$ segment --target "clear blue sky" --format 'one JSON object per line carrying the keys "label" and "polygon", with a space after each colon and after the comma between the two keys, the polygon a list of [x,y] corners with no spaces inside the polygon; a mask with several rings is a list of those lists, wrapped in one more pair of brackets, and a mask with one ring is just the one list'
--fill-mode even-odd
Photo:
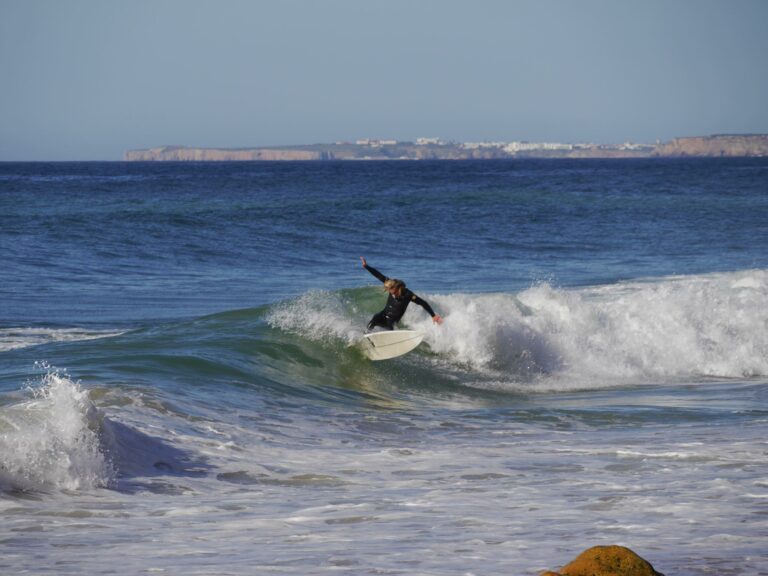
{"label": "clear blue sky", "polygon": [[495,140],[645,142],[712,133],[768,133],[768,1],[764,0],[376,0],[0,0],[0,160],[118,160],[126,149],[172,144],[208,147],[242,147],[327,142],[367,137],[409,140],[429,135],[464,141]]}

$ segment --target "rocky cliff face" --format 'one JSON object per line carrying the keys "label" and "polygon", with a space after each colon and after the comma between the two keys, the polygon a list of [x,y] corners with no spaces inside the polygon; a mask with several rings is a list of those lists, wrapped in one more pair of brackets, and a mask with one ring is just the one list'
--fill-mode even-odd
{"label": "rocky cliff face", "polygon": [[768,135],[721,135],[717,136],[679,138],[658,146],[654,152],[654,156],[667,156],[722,157],[768,157]]}
{"label": "rocky cliff face", "polygon": [[175,147],[159,147],[143,150],[134,150],[124,153],[124,161],[259,161],[278,161],[319,160],[324,159],[322,152],[310,150],[258,149],[218,149]]}
{"label": "rocky cliff face", "polygon": [[125,161],[261,161],[364,160],[394,160],[398,159],[421,160],[457,160],[523,157],[538,158],[637,158],[660,157],[768,157],[768,135],[723,135],[716,136],[678,138],[654,148],[650,146],[639,149],[628,149],[622,146],[593,146],[568,150],[535,150],[513,155],[508,154],[503,148],[486,148],[468,149],[460,144],[438,145],[415,145],[411,143],[401,143],[373,148],[365,145],[343,144],[323,144],[277,148],[229,149],[193,148],[170,146],[128,151],[124,155]]}
{"label": "rocky cliff face", "polygon": [[226,149],[192,148],[176,146],[169,146],[127,151],[122,158],[126,161],[271,161],[322,160],[355,160],[366,159],[389,160],[400,159],[433,160],[484,159],[509,157],[500,150],[491,149],[467,151],[455,146],[423,146],[403,145],[377,149],[358,146],[315,145],[282,149],[278,148]]}

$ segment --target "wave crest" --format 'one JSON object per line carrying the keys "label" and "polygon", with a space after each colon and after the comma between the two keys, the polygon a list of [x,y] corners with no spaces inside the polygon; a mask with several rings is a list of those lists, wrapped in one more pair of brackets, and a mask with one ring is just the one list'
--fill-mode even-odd
{"label": "wave crest", "polygon": [[652,281],[623,283],[585,289],[565,290],[542,284],[517,294],[435,296],[434,300],[445,312],[445,325],[433,327],[427,319],[418,319],[415,327],[428,332],[427,340],[433,351],[452,360],[501,377],[537,379],[544,377],[590,382],[621,379],[644,380],[657,378],[694,376],[731,377],[765,376],[768,371],[768,271],[752,270],[735,273],[669,278]]}
{"label": "wave crest", "polygon": [[13,405],[4,407],[0,420],[0,488],[23,490],[47,490],[51,489],[80,490],[113,485],[116,471],[103,450],[100,435],[104,419],[89,398],[87,391],[63,373],[44,367],[47,371],[37,387],[30,389],[32,399]]}

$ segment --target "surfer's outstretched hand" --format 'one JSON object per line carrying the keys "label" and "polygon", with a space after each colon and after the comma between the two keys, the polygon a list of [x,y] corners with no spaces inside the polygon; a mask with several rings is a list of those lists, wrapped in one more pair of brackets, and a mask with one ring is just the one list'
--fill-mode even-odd
{"label": "surfer's outstretched hand", "polygon": [[360,256],[360,259],[362,263],[362,266],[365,268],[367,265],[366,259],[362,256]]}
{"label": "surfer's outstretched hand", "polygon": [[443,319],[439,314],[435,314],[432,318],[433,323],[440,325],[443,323]]}

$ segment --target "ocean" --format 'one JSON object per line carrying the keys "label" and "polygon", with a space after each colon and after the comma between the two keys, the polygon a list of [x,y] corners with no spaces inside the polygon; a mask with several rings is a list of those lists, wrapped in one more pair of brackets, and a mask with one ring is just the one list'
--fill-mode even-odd
{"label": "ocean", "polygon": [[[646,160],[517,160],[442,162],[144,163],[0,163],[0,572],[10,574],[103,575],[390,574],[457,575],[533,574],[564,565],[589,546],[626,545],[667,575],[768,575],[768,159],[650,159]],[[425,331],[425,343],[408,355],[385,362],[369,362],[356,345],[368,321],[386,302],[381,284],[361,267],[360,256],[388,276],[401,278],[445,319],[437,326],[419,306],[411,304],[400,326]]]}

